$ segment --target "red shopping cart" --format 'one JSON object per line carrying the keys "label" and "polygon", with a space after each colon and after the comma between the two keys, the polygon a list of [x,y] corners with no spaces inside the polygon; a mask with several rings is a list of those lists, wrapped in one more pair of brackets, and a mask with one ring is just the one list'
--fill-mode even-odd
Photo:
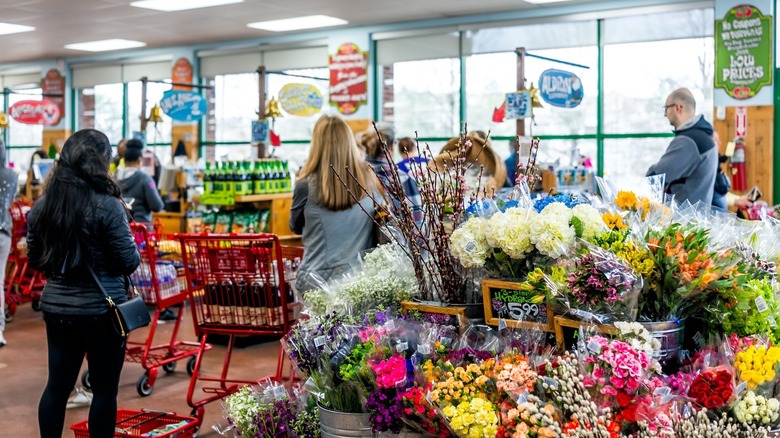
{"label": "red shopping cart", "polygon": [[[136,411],[132,410],[118,409],[116,425],[114,437],[125,438],[141,438],[146,437],[169,438],[192,438],[198,427],[198,422],[196,418],[180,416],[172,413],[149,410]],[[90,438],[87,420],[72,424],[71,428],[76,438]]]}
{"label": "red shopping cart", "polygon": [[[159,232],[150,232],[151,224],[130,223],[141,257],[141,265],[131,276],[131,281],[148,306],[155,306],[155,314],[152,318],[146,340],[142,342],[128,341],[125,357],[125,361],[131,363],[140,363],[146,372],[138,379],[136,386],[138,394],[144,397],[150,395],[153,391],[160,366],[168,375],[174,372],[178,361],[189,357],[186,368],[187,374],[192,375],[199,349],[207,350],[212,347],[208,344],[176,340],[184,313],[184,305],[189,291],[180,285],[176,260],[164,258],[163,244]],[[153,343],[161,310],[178,305],[177,315],[170,339],[167,343],[155,345]],[[89,369],[82,374],[82,385],[89,387]]]}
{"label": "red shopping cart", "polygon": [[9,208],[13,227],[10,252],[7,260],[4,285],[5,295],[5,319],[7,323],[13,321],[18,304],[30,302],[34,311],[40,311],[40,298],[45,281],[43,275],[29,266],[26,241],[27,227],[27,214],[30,209],[29,204],[22,199],[16,199]]}
{"label": "red shopping cart", "polygon": [[[243,385],[256,383],[269,377],[277,381],[282,380],[284,364],[284,353],[280,345],[276,374],[252,381],[228,379],[228,371],[236,336],[257,335],[283,335],[289,331],[292,322],[297,318],[300,305],[295,302],[289,282],[292,278],[296,261],[300,261],[302,248],[282,247],[277,236],[272,234],[221,234],[191,235],[178,235],[182,248],[182,255],[188,284],[191,289],[190,300],[196,334],[200,337],[201,348],[197,357],[188,392],[187,402],[193,409],[191,415],[203,420],[204,405],[234,393]],[[209,335],[226,335],[228,339],[222,371],[219,377],[202,377],[200,371],[203,355]],[[208,396],[199,400],[194,399],[195,388],[198,380],[217,384],[201,388]]]}

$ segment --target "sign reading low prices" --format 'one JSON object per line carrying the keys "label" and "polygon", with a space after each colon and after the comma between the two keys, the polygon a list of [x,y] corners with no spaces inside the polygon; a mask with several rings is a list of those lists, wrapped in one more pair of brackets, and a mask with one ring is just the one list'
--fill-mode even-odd
{"label": "sign reading low prices", "polygon": [[716,20],[715,31],[716,54],[715,63],[715,87],[724,89],[730,97],[741,100],[749,99],[757,94],[762,87],[772,84],[772,74],[774,67],[772,59],[772,42],[773,34],[772,17],[763,15],[757,7],[749,5],[739,5],[728,10],[723,19]]}
{"label": "sign reading low prices", "polygon": [[17,102],[9,108],[9,114],[18,122],[26,124],[39,124],[47,126],[54,126],[59,122],[61,115],[58,105],[46,99],[38,101],[30,100],[25,100]]}
{"label": "sign reading low prices", "polygon": [[356,44],[346,43],[340,46],[335,54],[329,56],[330,79],[329,98],[330,105],[336,106],[339,112],[345,115],[355,114],[360,105],[367,103],[367,74],[368,54],[359,50]]}
{"label": "sign reading low prices", "polygon": [[553,106],[565,108],[573,108],[579,105],[582,101],[584,92],[580,78],[573,73],[555,69],[548,69],[542,73],[538,81],[541,99]]}
{"label": "sign reading low prices", "polygon": [[207,108],[206,102],[202,95],[197,92],[180,90],[169,90],[164,93],[160,103],[161,110],[174,120],[183,121],[196,121],[205,115]]}

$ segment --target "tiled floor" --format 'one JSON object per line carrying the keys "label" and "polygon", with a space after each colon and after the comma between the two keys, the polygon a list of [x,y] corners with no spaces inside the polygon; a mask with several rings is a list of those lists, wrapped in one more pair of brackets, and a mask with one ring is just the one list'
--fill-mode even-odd
{"label": "tiled floor", "polygon": [[[5,333],[8,345],[0,349],[0,438],[38,437],[37,414],[37,404],[45,384],[47,373],[47,354],[44,324],[40,313],[33,311],[29,305],[23,305],[17,311],[15,320],[7,325]],[[126,363],[122,372],[118,401],[119,408],[139,410],[143,408],[170,411],[189,416],[191,409],[187,404],[186,398],[190,380],[186,370],[186,360],[179,363],[174,373],[168,376],[160,368],[158,380],[150,397],[141,398],[136,391],[136,382],[143,373],[143,368],[138,364]],[[275,372],[279,343],[277,339],[233,351],[229,377],[240,379],[257,379]],[[205,353],[202,371],[206,376],[217,377],[221,371],[225,350],[225,346],[215,345],[213,349]],[[220,401],[205,406],[205,419],[200,437],[219,437],[211,426],[222,421]],[[86,419],[89,407],[67,410],[66,425],[62,437],[74,437],[68,425]],[[178,338],[194,342],[195,336],[191,317],[187,308]],[[169,342],[173,324],[158,325],[156,343]],[[141,329],[131,335],[131,340],[146,340],[148,329]],[[196,399],[205,395],[197,388]]]}

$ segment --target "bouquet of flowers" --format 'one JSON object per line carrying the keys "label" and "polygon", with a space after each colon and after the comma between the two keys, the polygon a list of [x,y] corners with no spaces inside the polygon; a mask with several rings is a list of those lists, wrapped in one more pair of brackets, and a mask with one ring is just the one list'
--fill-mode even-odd
{"label": "bouquet of flowers", "polygon": [[[735,370],[740,380],[746,383],[748,389],[753,391],[767,384],[773,385],[777,378],[777,370],[780,363],[780,348],[775,346],[757,345],[755,344],[748,347],[744,350],[736,353],[734,365]],[[772,395],[773,388],[765,388],[770,392],[766,395]]]}
{"label": "bouquet of flowers", "polygon": [[315,407],[305,404],[306,397],[302,397],[296,400],[291,399],[283,386],[273,385],[269,385],[259,388],[246,386],[225,399],[225,416],[230,426],[217,431],[223,436],[266,438],[311,438],[319,437],[319,422],[318,411]]}
{"label": "bouquet of flowers", "polygon": [[642,288],[642,278],[636,275],[630,266],[611,252],[598,247],[590,246],[589,251],[578,258],[575,262],[574,270],[568,275],[567,282],[568,294],[573,300],[572,306],[586,311],[602,323],[614,320],[632,321],[636,319],[637,309],[637,301]]}
{"label": "bouquet of flowers", "polygon": [[749,336],[753,335],[766,336],[774,343],[780,342],[780,329],[774,317],[780,309],[780,304],[776,298],[772,285],[768,279],[750,279],[740,288],[734,290],[732,299],[724,305],[712,310],[712,314],[720,314],[723,328],[726,333],[734,333],[740,336]]}
{"label": "bouquet of flowers", "polygon": [[752,391],[748,391],[744,397],[734,406],[734,414],[738,421],[743,424],[770,425],[776,424],[780,414],[780,401],[775,398],[767,398],[763,396],[757,395]]}

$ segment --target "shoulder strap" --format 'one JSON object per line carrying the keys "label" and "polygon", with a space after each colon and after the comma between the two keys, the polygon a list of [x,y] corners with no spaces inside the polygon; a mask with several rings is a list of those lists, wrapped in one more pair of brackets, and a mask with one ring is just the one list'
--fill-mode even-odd
{"label": "shoulder strap", "polygon": [[87,264],[87,267],[90,273],[102,294],[111,307],[115,307],[116,305],[115,304],[104,288],[102,284],[95,273],[90,264]]}

